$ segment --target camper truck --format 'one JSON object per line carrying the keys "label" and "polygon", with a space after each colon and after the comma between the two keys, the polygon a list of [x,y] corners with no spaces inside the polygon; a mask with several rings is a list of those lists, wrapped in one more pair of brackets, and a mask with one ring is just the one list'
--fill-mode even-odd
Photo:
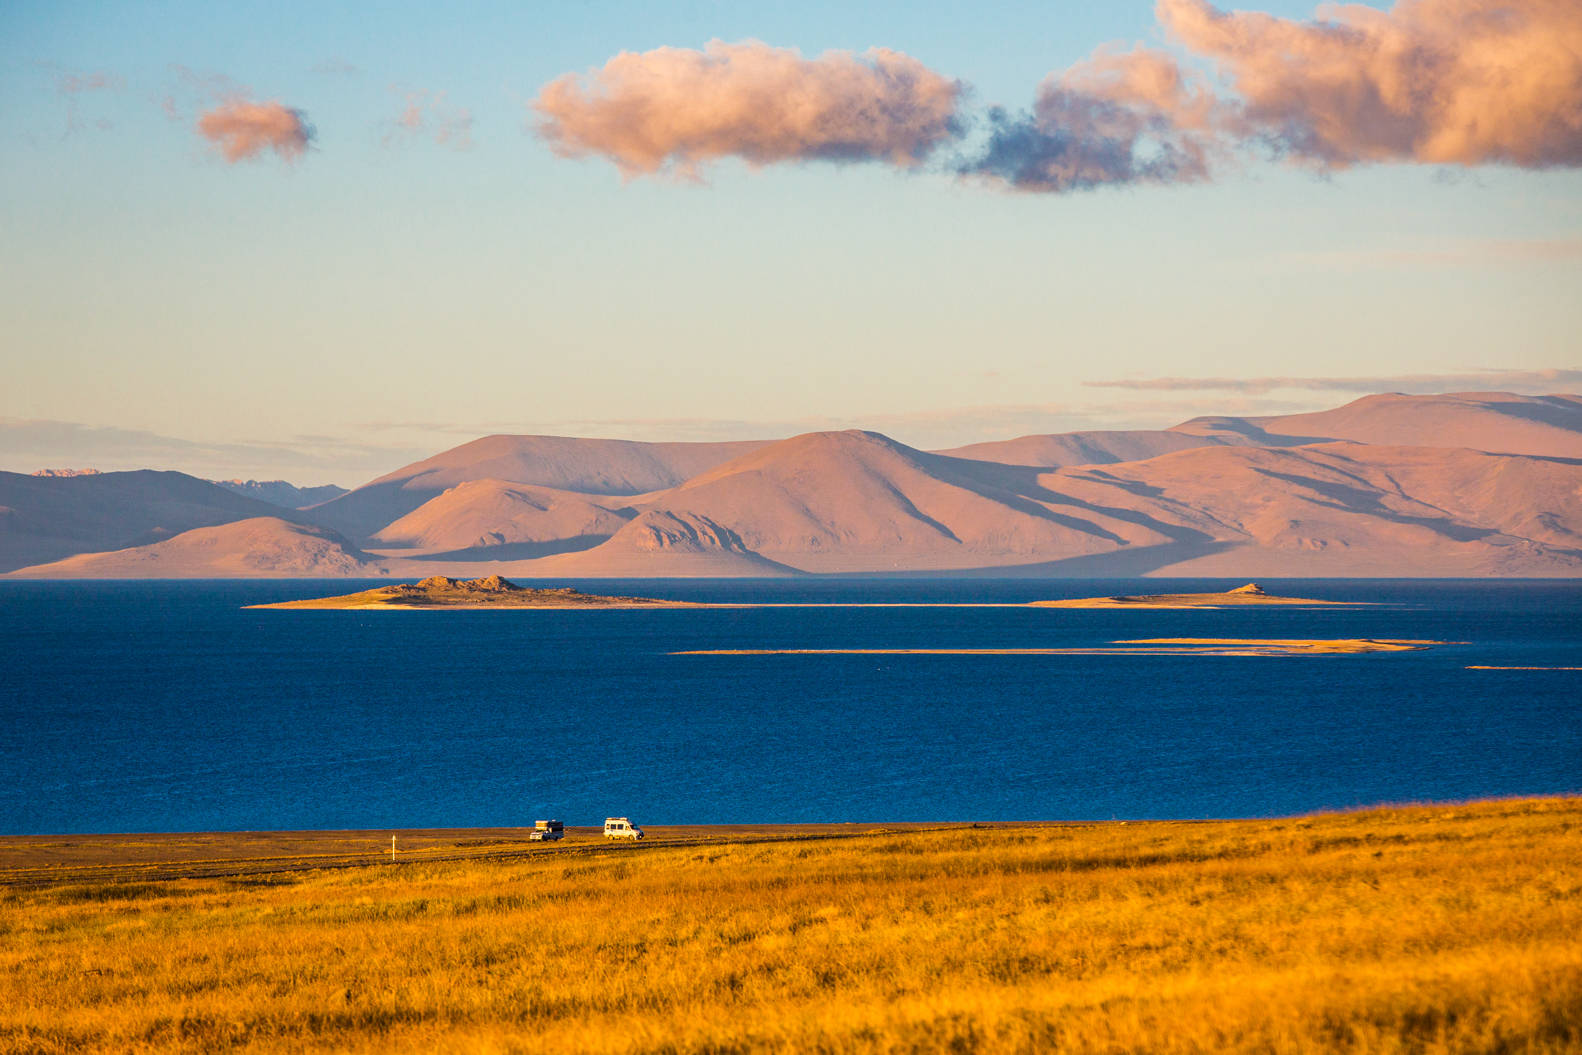
{"label": "camper truck", "polygon": [[626,817],[618,817],[614,818],[607,818],[604,824],[604,837],[612,839],[625,839],[638,840],[644,838],[644,833],[642,829],[634,825]]}
{"label": "camper truck", "polygon": [[528,841],[553,841],[562,839],[564,835],[564,824],[558,820],[536,820],[534,829],[528,836]]}

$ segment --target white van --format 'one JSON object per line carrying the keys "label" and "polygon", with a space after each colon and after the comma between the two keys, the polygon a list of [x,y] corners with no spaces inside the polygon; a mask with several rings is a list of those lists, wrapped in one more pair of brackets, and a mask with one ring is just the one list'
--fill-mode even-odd
{"label": "white van", "polygon": [[634,825],[625,817],[607,818],[604,824],[604,834],[605,838],[638,840],[644,838],[644,833],[642,829]]}

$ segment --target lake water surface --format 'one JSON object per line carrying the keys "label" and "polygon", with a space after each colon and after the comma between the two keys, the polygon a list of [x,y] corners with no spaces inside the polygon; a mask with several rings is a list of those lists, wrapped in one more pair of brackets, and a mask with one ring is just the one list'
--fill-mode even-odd
{"label": "lake water surface", "polygon": [[[1263,581],[1271,593],[1384,603],[1370,608],[1139,611],[937,608],[789,608],[623,611],[367,612],[243,610],[242,605],[366,589],[366,582],[0,582],[0,833],[519,825],[550,815],[578,825],[625,813],[641,823],[1257,817],[1378,803],[1582,791],[1582,672],[1553,670],[1474,671],[1467,666],[1582,667],[1582,584],[1557,582]],[[572,583],[590,591],[718,601],[992,602],[1234,587],[1224,580],[1066,581],[916,579]],[[750,648],[1065,648],[1163,636],[1428,638],[1458,643],[1414,653],[1288,658],[1085,656],[674,656],[676,650]]]}

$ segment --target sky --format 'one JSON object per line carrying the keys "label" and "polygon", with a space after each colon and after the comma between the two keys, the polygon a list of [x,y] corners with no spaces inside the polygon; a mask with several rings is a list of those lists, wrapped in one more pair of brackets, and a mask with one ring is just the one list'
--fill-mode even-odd
{"label": "sky", "polygon": [[826,428],[869,427],[925,449],[1078,428],[1166,427],[1201,413],[1276,414],[1335,406],[1370,391],[1582,391],[1582,18],[1572,0],[1420,0],[1326,9],[1272,0],[1234,18],[1197,0],[1017,3],[825,3],[99,4],[13,0],[0,13],[0,470],[172,468],[200,475],[353,485],[474,437],[502,432],[697,440],[773,437]]}

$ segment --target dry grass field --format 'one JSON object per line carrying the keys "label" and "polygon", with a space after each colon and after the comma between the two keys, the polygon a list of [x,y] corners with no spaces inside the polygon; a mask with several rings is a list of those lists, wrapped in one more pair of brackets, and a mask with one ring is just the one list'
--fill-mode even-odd
{"label": "dry grass field", "polygon": [[873,832],[823,839],[545,850],[513,856],[151,881],[71,881],[0,888],[0,1049],[8,1052],[173,1051],[790,1052],[1579,1052],[1582,1033],[1582,799],[1551,799],[1386,810],[1270,821],[1126,824]]}

